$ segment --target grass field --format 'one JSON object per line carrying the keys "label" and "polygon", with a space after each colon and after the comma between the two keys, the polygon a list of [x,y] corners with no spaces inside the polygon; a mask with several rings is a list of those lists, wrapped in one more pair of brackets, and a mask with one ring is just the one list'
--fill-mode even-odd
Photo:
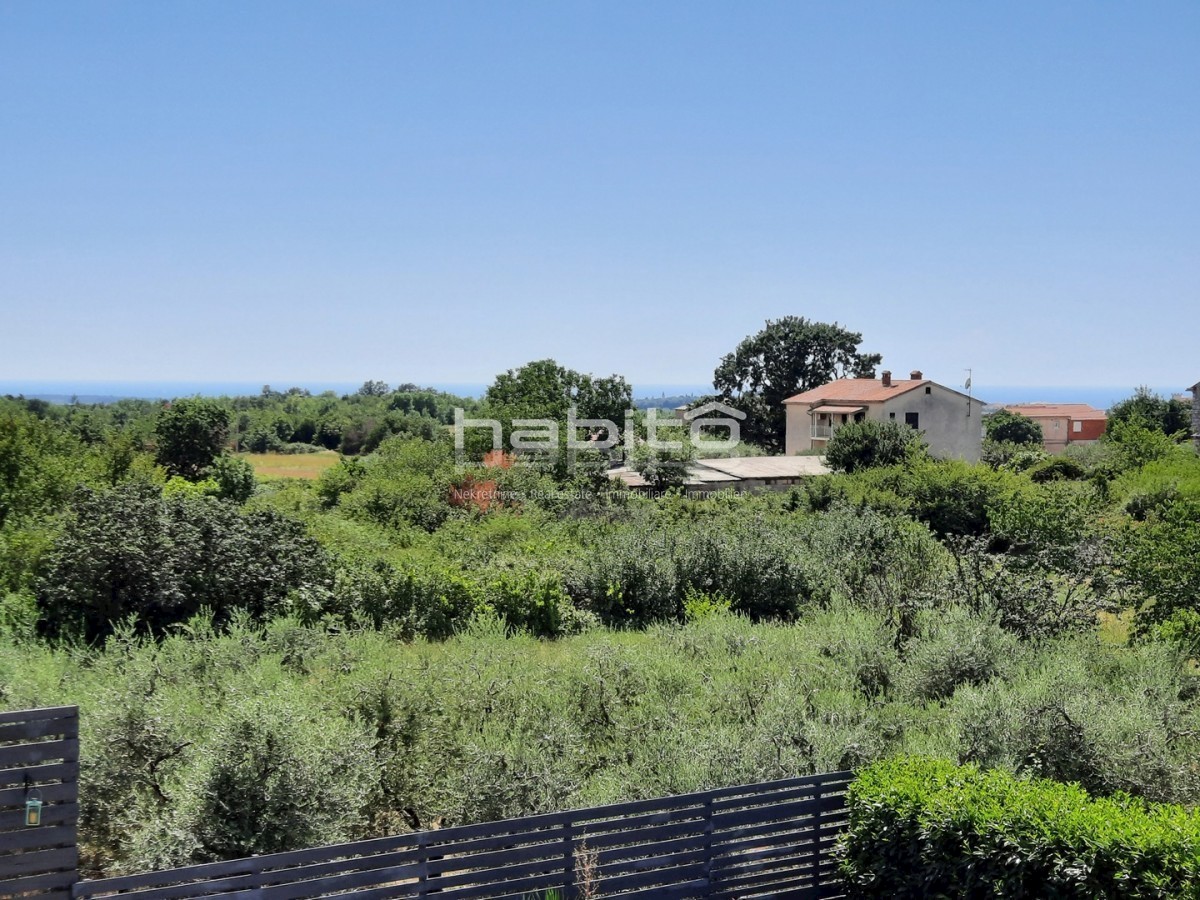
{"label": "grass field", "polygon": [[294,478],[311,480],[316,478],[338,461],[339,454],[333,450],[307,454],[257,453],[242,453],[237,455],[252,464],[256,478],[264,480]]}

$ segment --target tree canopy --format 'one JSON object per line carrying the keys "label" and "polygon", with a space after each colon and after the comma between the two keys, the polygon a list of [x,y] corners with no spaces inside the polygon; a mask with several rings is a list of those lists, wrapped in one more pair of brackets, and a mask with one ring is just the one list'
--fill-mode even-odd
{"label": "tree canopy", "polygon": [[532,362],[498,375],[485,394],[484,403],[488,409],[498,409],[529,418],[550,418],[564,422],[569,408],[575,406],[580,418],[605,418],[620,424],[626,411],[632,407],[632,388],[620,374],[599,378],[563,367],[551,358]]}
{"label": "tree canopy", "polygon": [[[632,386],[621,376],[596,377],[561,366],[551,358],[531,362],[498,375],[486,392],[481,407],[482,414],[501,422],[505,448],[510,446],[514,419],[548,419],[556,423],[558,448],[548,460],[557,476],[568,476],[567,455],[563,452],[568,436],[567,420],[570,409],[574,408],[578,419],[605,419],[617,425],[618,433],[611,436],[618,440],[626,412],[632,408]],[[492,446],[482,442],[487,433],[476,430],[465,435],[472,455],[477,458]]]}
{"label": "tree canopy", "polygon": [[768,320],[763,330],[743,340],[733,352],[724,356],[714,373],[714,387],[724,401],[748,414],[742,432],[744,439],[775,451],[781,451],[784,444],[786,418],[783,401],[788,397],[840,377],[874,377],[874,368],[883,360],[880,354],[858,352],[863,336],[837,325],[812,321],[802,317],[789,316],[776,320]]}
{"label": "tree canopy", "polygon": [[206,608],[220,621],[227,621],[236,609],[261,619],[284,611],[284,602],[292,590],[326,590],[330,585],[330,557],[300,523],[271,510],[244,512],[234,505],[209,498],[180,495],[165,498],[155,486],[137,482],[100,492],[81,486],[71,500],[66,522],[46,556],[37,592],[44,630],[50,635],[96,641],[110,634],[118,622],[133,616],[139,628],[159,634],[171,626],[182,623]]}
{"label": "tree canopy", "polygon": [[1142,385],[1129,397],[1114,405],[1108,412],[1108,430],[1112,431],[1120,424],[1131,425],[1169,435],[1188,434],[1190,430],[1190,404],[1174,398],[1164,398]]}
{"label": "tree canopy", "polygon": [[985,428],[988,438],[993,441],[1022,445],[1041,445],[1043,441],[1043,429],[1039,423],[1021,414],[1002,409],[985,419]]}
{"label": "tree canopy", "polygon": [[193,481],[201,479],[224,449],[231,418],[229,412],[217,401],[197,397],[176,400],[161,413],[155,427],[157,442],[157,459],[170,473]]}

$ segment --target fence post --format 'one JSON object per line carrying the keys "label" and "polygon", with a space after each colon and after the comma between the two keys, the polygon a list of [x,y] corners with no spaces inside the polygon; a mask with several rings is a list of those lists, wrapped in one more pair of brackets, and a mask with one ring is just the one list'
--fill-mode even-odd
{"label": "fence post", "polygon": [[577,895],[575,864],[575,836],[574,821],[569,818],[563,827],[564,851],[564,900],[573,900]]}
{"label": "fence post", "polygon": [[704,862],[703,866],[704,878],[707,886],[711,891],[712,885],[713,851],[714,817],[714,797],[710,791],[704,802],[703,827],[704,840],[703,844]]}
{"label": "fence post", "polygon": [[428,879],[428,856],[427,837],[429,832],[422,831],[418,833],[417,854],[418,872],[417,897],[427,897]]}
{"label": "fence post", "polygon": [[78,801],[78,709],[72,706],[41,709],[0,712],[0,897],[20,896],[58,900],[69,898],[78,880],[77,823]]}

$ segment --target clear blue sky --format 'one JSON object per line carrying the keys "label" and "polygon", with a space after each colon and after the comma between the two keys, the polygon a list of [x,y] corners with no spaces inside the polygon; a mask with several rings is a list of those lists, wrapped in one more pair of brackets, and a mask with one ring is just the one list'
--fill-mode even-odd
{"label": "clear blue sky", "polygon": [[850,325],[899,373],[915,367],[951,384],[972,366],[977,384],[1192,384],[1200,375],[1196,325],[1200,282],[1200,3],[491,2],[21,2],[0,2],[0,378],[11,379],[472,382],[546,355],[578,369],[656,383],[707,382],[720,356],[769,318],[792,314]]}

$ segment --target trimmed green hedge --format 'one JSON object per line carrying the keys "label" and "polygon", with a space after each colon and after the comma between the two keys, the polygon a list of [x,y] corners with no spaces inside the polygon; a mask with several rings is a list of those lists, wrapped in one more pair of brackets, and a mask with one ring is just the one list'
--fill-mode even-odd
{"label": "trimmed green hedge", "polygon": [[848,791],[849,823],[837,849],[849,897],[868,898],[1200,898],[1200,812],[1173,805],[1147,803],[1128,796],[1093,798],[1078,786],[1043,780],[1022,779],[1000,770],[985,771],[940,760],[902,757],[879,763],[861,772]]}

